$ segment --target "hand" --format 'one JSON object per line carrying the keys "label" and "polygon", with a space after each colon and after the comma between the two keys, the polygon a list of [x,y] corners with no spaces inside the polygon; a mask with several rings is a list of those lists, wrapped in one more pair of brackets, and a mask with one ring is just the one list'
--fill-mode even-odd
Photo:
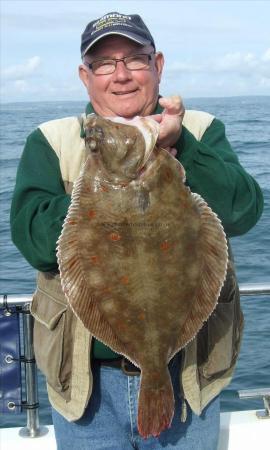
{"label": "hand", "polygon": [[[181,134],[182,130],[182,123],[185,112],[185,109],[180,96],[173,96],[165,98],[165,97],[159,99],[159,103],[164,109],[162,114],[158,114],[150,116],[160,124],[160,129],[158,138],[157,142],[159,146],[167,149],[173,147],[179,138]],[[174,155],[175,148],[172,153]]]}

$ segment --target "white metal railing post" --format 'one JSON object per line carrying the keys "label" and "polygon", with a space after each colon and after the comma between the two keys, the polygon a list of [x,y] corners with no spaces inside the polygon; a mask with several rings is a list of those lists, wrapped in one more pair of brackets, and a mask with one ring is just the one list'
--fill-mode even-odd
{"label": "white metal railing post", "polygon": [[20,436],[25,437],[31,437],[33,438],[41,436],[48,432],[48,428],[39,426],[39,412],[37,374],[33,344],[33,324],[34,320],[30,313],[30,303],[25,303],[23,307],[23,325],[24,347],[24,356],[23,361],[25,365],[25,393],[26,397],[25,406],[27,413],[27,425],[19,431]]}
{"label": "white metal railing post", "polygon": [[238,391],[238,395],[240,399],[249,399],[260,398],[263,400],[265,409],[264,410],[260,410],[256,412],[257,417],[261,419],[270,419],[270,388],[260,388],[262,389],[257,388],[259,389],[240,390]]}

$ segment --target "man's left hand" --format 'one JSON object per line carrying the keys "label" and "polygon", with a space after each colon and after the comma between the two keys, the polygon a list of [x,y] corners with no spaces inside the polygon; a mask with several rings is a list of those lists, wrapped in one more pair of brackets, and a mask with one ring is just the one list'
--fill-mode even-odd
{"label": "man's left hand", "polygon": [[[160,129],[158,139],[157,141],[158,145],[166,149],[173,147],[179,138],[181,134],[182,130],[182,123],[185,112],[185,109],[181,97],[177,96],[166,97],[168,98],[163,97],[158,100],[160,104],[164,109],[162,114],[158,114],[150,116],[160,124]],[[170,153],[175,153],[175,149],[173,149],[174,151]]]}

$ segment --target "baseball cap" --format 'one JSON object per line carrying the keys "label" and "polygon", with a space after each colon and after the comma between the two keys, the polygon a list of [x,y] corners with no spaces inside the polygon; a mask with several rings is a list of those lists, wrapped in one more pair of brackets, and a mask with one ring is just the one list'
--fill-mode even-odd
{"label": "baseball cap", "polygon": [[155,48],[154,40],[150,32],[139,15],[126,15],[115,12],[111,12],[96,20],[90,22],[86,27],[81,37],[81,54],[82,58],[96,42],[106,36],[114,34],[124,36],[142,45],[146,45],[151,44]]}

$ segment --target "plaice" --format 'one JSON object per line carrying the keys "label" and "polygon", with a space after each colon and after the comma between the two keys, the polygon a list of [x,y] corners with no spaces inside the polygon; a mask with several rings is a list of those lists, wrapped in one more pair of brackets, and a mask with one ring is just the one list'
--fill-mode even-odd
{"label": "plaice", "polygon": [[158,125],[150,118],[137,118],[130,120],[119,118],[104,118],[90,114],[85,122],[86,144],[89,154],[81,173],[73,188],[71,204],[58,243],[57,252],[62,288],[74,312],[92,334],[115,351],[124,355],[141,369],[141,378],[138,413],[138,430],[143,437],[157,436],[170,425],[174,412],[174,398],[168,366],[170,359],[195,336],[214,309],[225,278],[228,258],[226,238],[220,221],[199,195],[192,193],[184,183],[184,170],[180,163],[165,150],[157,147]]}

